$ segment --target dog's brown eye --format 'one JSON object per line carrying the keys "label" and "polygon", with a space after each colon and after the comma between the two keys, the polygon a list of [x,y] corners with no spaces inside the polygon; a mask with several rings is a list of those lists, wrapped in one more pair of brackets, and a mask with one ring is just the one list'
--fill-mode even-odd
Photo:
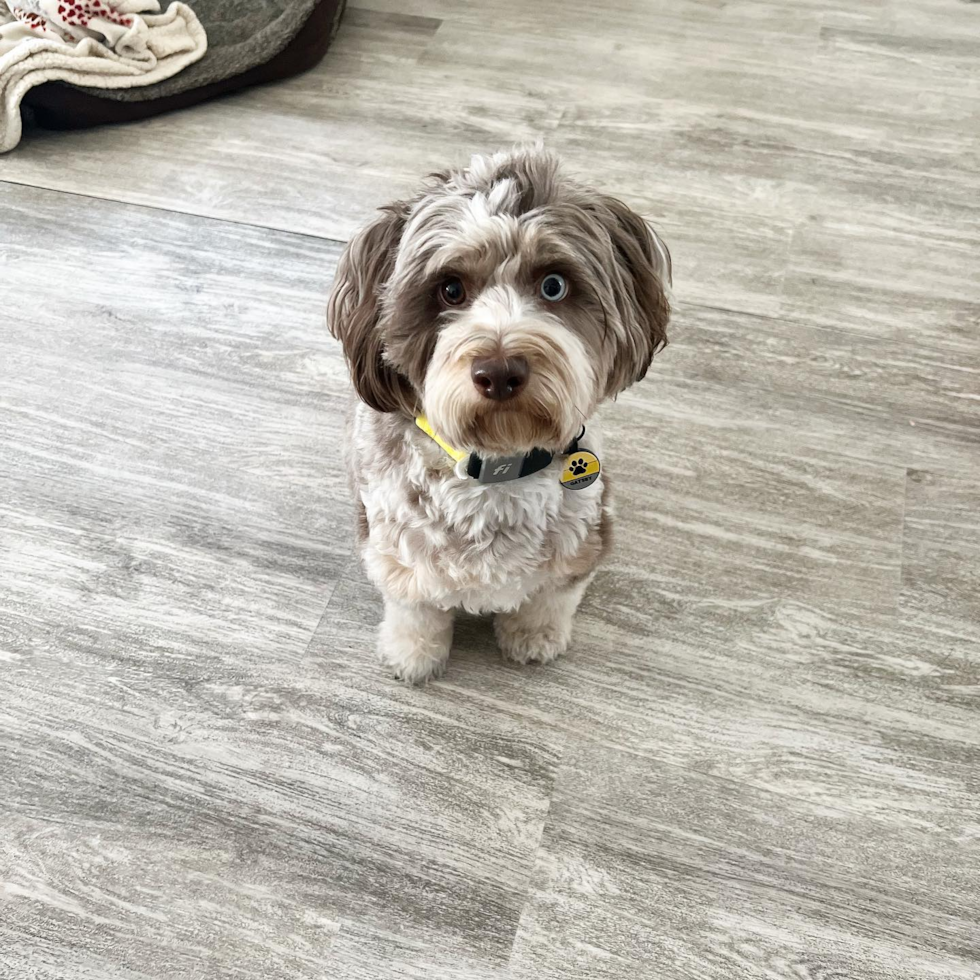
{"label": "dog's brown eye", "polygon": [[442,282],[439,288],[439,295],[441,300],[448,306],[458,306],[465,302],[466,296],[466,291],[463,282],[457,277],[451,277]]}
{"label": "dog's brown eye", "polygon": [[540,293],[543,298],[550,302],[557,302],[565,298],[568,292],[568,284],[564,276],[557,273],[552,273],[547,275],[541,280],[540,287]]}

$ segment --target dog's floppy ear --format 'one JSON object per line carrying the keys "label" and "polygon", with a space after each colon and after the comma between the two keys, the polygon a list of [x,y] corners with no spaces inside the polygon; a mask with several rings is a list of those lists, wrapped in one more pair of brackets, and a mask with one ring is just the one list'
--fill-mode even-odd
{"label": "dog's floppy ear", "polygon": [[380,412],[402,412],[415,415],[416,396],[409,382],[385,360],[383,335],[379,324],[384,287],[391,275],[404,224],[406,207],[402,204],[395,204],[382,209],[382,214],[352,238],[341,257],[329,300],[327,313],[330,332],[341,342],[356,393],[370,407]]}
{"label": "dog's floppy ear", "polygon": [[671,261],[669,252],[663,242],[643,218],[617,199],[603,195],[596,210],[608,233],[620,271],[617,303],[624,330],[620,343],[622,349],[617,352],[617,368],[611,381],[613,387],[618,390],[644,378],[655,353],[667,345],[667,326],[671,313],[668,295],[671,279]]}

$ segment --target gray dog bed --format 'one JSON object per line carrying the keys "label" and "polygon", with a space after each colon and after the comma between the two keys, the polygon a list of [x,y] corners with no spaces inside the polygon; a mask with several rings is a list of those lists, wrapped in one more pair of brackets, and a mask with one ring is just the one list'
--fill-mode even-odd
{"label": "gray dog bed", "polygon": [[39,124],[51,128],[73,128],[138,119],[191,105],[244,87],[294,75],[315,65],[323,57],[337,28],[345,0],[188,0],[208,34],[208,51],[204,58],[172,77],[150,86],[111,90],[82,87],[57,82],[44,84],[30,91],[25,98]]}

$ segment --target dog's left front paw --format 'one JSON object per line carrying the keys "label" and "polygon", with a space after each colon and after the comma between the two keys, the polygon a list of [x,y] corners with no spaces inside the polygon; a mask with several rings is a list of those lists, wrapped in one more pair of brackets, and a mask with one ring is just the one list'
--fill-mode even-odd
{"label": "dog's left front paw", "polygon": [[500,648],[505,657],[518,663],[549,663],[566,651],[571,637],[571,623],[547,619],[523,607],[515,613],[498,614],[494,623],[495,634]]}

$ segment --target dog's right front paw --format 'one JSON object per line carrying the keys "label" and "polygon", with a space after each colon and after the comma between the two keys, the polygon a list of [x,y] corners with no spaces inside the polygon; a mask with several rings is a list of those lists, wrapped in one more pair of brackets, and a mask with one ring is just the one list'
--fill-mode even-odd
{"label": "dog's right front paw", "polygon": [[411,685],[419,685],[438,677],[444,672],[449,654],[449,643],[443,641],[442,637],[435,637],[409,633],[398,634],[396,629],[382,629],[378,649],[381,662],[390,669],[395,677]]}
{"label": "dog's right front paw", "polygon": [[379,631],[378,650],[382,663],[389,667],[397,678],[411,685],[422,684],[440,675],[444,670],[449,656],[452,638],[453,617],[451,613],[427,605],[410,605],[386,600],[385,615]]}
{"label": "dog's right front paw", "polygon": [[446,665],[446,658],[431,655],[427,650],[405,644],[401,644],[394,647],[388,646],[378,648],[382,663],[390,669],[395,678],[413,686],[423,684],[442,675]]}

